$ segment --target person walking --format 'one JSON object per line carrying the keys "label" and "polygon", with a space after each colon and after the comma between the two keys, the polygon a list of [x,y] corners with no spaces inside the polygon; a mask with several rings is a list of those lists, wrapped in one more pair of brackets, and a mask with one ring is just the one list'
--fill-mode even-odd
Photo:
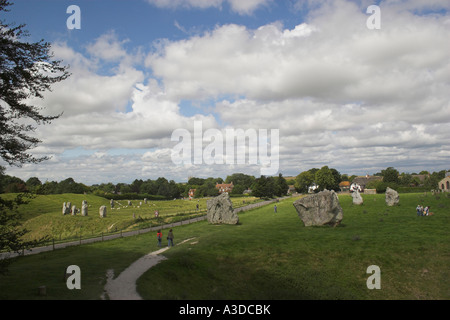
{"label": "person walking", "polygon": [[173,241],[174,237],[172,229],[170,229],[170,230],[167,237],[168,243],[168,247],[172,246],[173,248],[174,244]]}
{"label": "person walking", "polygon": [[162,239],[162,234],[161,230],[158,230],[157,235],[158,246],[161,247]]}
{"label": "person walking", "polygon": [[274,208],[274,212],[277,213],[277,205],[275,205]]}

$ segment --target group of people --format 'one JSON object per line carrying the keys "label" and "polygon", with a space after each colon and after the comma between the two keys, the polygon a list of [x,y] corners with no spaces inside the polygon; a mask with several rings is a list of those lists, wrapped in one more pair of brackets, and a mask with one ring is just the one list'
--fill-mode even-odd
{"label": "group of people", "polygon": [[428,216],[433,214],[430,212],[430,208],[431,207],[427,206],[424,208],[422,205],[418,205],[416,208],[417,216]]}
{"label": "group of people", "polygon": [[[171,228],[167,236],[168,243],[168,247],[173,246],[174,246],[174,242],[173,241],[174,237],[172,229]],[[157,235],[157,243],[160,248],[162,244],[162,236],[163,238],[162,231],[160,230],[158,230]]]}

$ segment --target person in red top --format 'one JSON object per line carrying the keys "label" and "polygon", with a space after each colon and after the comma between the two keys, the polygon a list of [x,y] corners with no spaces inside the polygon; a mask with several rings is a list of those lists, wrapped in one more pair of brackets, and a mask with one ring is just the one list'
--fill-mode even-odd
{"label": "person in red top", "polygon": [[158,246],[161,247],[162,238],[162,234],[161,230],[158,230],[157,237],[158,242]]}

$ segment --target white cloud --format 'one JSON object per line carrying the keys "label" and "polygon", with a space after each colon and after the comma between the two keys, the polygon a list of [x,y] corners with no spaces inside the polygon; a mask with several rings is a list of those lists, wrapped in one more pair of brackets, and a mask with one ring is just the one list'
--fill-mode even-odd
{"label": "white cloud", "polygon": [[[73,76],[59,85],[45,98],[45,105],[50,115],[64,111],[64,116],[47,126],[39,127],[37,134],[45,142],[35,150],[39,153],[56,155],[53,160],[38,167],[69,174],[71,166],[79,169],[83,163],[83,176],[105,183],[104,177],[113,177],[116,182],[126,176],[131,179],[163,176],[183,182],[190,176],[225,176],[234,172],[246,172],[259,176],[259,166],[176,166],[170,161],[171,134],[177,127],[193,131],[193,120],[203,120],[203,128],[221,128],[218,123],[237,129],[280,129],[280,168],[283,173],[295,174],[313,167],[327,165],[352,173],[373,173],[392,165],[412,170],[439,170],[448,166],[450,131],[450,61],[448,57],[450,27],[448,14],[414,14],[414,10],[431,10],[418,2],[386,1],[380,3],[382,10],[382,30],[369,30],[366,26],[365,2],[323,1],[310,4],[310,11],[303,22],[288,30],[279,21],[252,29],[236,24],[221,25],[206,33],[175,41],[163,40],[145,58],[145,70],[135,65],[141,61],[136,52],[130,53],[125,48],[126,42],[119,39],[112,33],[105,34],[89,45],[85,55],[62,44],[55,45],[56,56],[71,64]],[[214,101],[213,114],[206,113],[183,117],[181,100],[191,100],[191,104]],[[86,154],[64,158],[64,150],[81,147],[90,150],[100,150],[104,155]],[[190,1],[182,3],[191,7],[220,7],[225,1]],[[269,1],[246,2],[248,13]],[[114,155],[107,151],[118,148],[126,150],[139,149],[139,152],[126,151],[121,155]],[[107,74],[99,72],[104,62],[114,65]],[[447,8],[447,2],[433,1],[432,8]],[[158,6],[165,7],[171,5],[165,1],[149,1]],[[172,7],[182,5],[181,1],[170,1]]]}

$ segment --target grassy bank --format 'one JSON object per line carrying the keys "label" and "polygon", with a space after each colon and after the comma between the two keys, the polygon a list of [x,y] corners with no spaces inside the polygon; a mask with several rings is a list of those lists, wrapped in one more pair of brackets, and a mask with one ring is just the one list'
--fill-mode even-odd
{"label": "grassy bank", "polygon": [[[213,226],[205,224],[191,225],[178,231],[183,237],[186,233],[197,237],[197,243],[185,248],[176,248],[165,254],[169,259],[148,272],[138,280],[138,290],[145,299],[347,299],[450,299],[450,201],[449,197],[418,194],[401,194],[401,205],[394,207],[387,207],[384,202],[384,195],[363,195],[365,202],[363,206],[354,206],[350,196],[339,196],[344,212],[344,219],[339,227],[304,227],[290,201],[281,202],[275,215],[271,206],[242,214],[240,226]],[[378,265],[381,270],[381,290],[368,290],[366,283],[369,276],[366,272],[369,265]],[[419,203],[431,206],[434,216],[416,217],[415,208]]]}
{"label": "grassy bank", "polygon": [[[63,241],[66,240],[99,236],[102,233],[116,232],[134,230],[150,227],[167,223],[171,223],[206,214],[206,199],[192,200],[148,201],[147,205],[141,200],[132,200],[129,206],[127,200],[119,200],[115,201],[114,209],[111,209],[109,200],[95,195],[69,194],[58,194],[56,195],[39,195],[29,200],[29,202],[19,207],[19,211],[22,216],[23,228],[31,231],[24,236],[25,240],[37,239],[44,236]],[[62,215],[62,206],[64,202],[70,202],[80,210],[83,199],[89,203],[88,216],[81,216],[81,212],[74,216],[70,215]],[[259,200],[253,197],[239,198],[231,198],[235,207],[242,206],[244,199],[248,204]],[[104,205],[107,207],[107,215],[104,219],[99,217],[99,208]],[[16,195],[6,194],[1,196],[11,199]],[[159,217],[155,218],[155,211],[159,211]],[[196,207],[197,203],[199,207],[198,212]]]}
{"label": "grassy bank", "polygon": [[[146,299],[450,299],[450,197],[427,194],[401,194],[400,206],[388,207],[384,204],[384,195],[363,195],[364,205],[354,206],[349,195],[340,195],[340,201],[344,211],[344,219],[339,227],[304,227],[297,215],[290,199],[280,202],[277,213],[273,213],[273,205],[239,214],[241,224],[233,226],[222,225],[216,226],[203,222],[174,228],[175,242],[191,238],[196,238],[163,254],[168,258],[144,274],[138,281],[138,292]],[[113,269],[116,276],[129,265],[146,253],[156,249],[155,234],[144,234],[139,236],[63,249],[15,259],[7,276],[0,276],[0,299],[100,299],[106,280],[106,270]],[[81,268],[82,290],[68,290],[62,278],[65,268],[74,263]],[[365,272],[370,265],[378,265],[381,270],[381,290],[369,290],[365,284],[369,275]],[[434,216],[416,217],[415,207],[420,203],[431,206]],[[37,287],[46,284],[48,295],[44,297],[37,296]]]}

